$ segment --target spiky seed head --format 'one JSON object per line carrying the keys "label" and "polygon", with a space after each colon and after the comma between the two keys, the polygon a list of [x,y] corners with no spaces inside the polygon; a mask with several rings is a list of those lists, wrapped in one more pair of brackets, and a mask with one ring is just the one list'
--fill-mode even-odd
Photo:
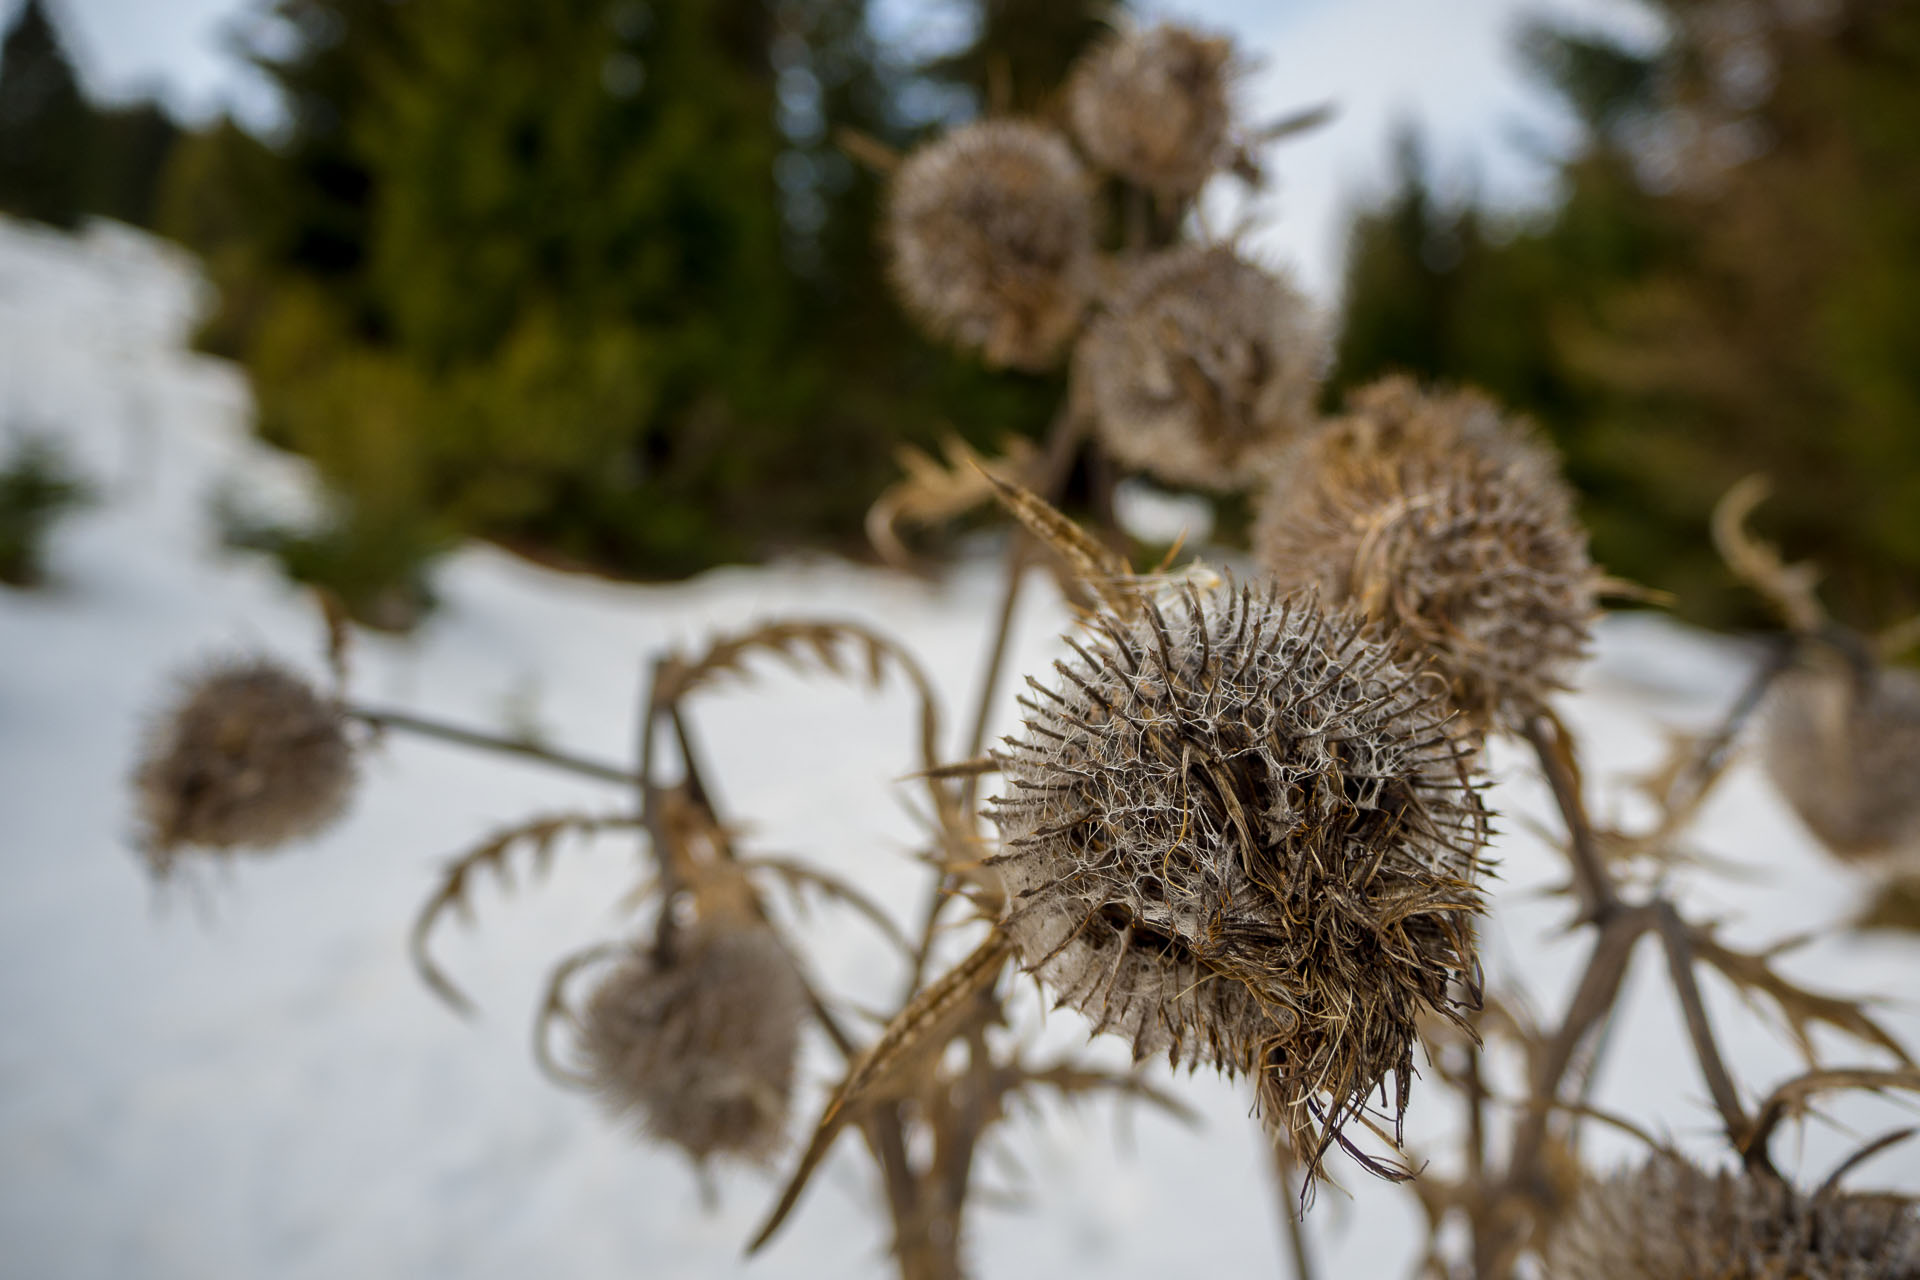
{"label": "spiky seed head", "polygon": [[151,734],[133,780],[143,828],[143,849],[157,874],[169,872],[184,846],[215,850],[267,850],[320,831],[342,814],[356,778],[353,752],[338,703],[314,690],[303,678],[269,659],[249,658],[220,663],[193,677]]}
{"label": "spiky seed head", "polygon": [[1146,605],[1133,621],[1102,613],[1048,685],[1031,680],[1025,728],[998,750],[1007,787],[992,810],[1004,843],[995,861],[1007,894],[1003,923],[1025,966],[1064,1003],[1147,1054],[1256,1076],[1263,1113],[1313,1165],[1391,1071],[1400,1085],[1392,1119],[1404,1112],[1420,1015],[1430,1009],[1451,1016],[1477,997],[1474,927],[1485,814],[1448,727],[1440,682],[1405,669],[1352,611],[1327,611],[1307,593],[1286,599],[1229,584]]}
{"label": "spiky seed head", "polygon": [[1255,477],[1249,457],[1306,429],[1313,421],[1321,348],[1307,303],[1289,284],[1224,247],[1186,248],[1159,253],[1140,262],[1105,314],[1089,326],[1076,355],[1076,380],[1090,398],[1102,442],[1119,461],[1174,485],[1230,489],[1246,487]]}
{"label": "spiky seed head", "polygon": [[894,174],[886,227],[893,281],[906,306],[933,336],[982,353],[990,364],[1037,370],[1050,367],[1078,328],[1095,274],[1091,181],[1062,135],[1040,124],[998,119],[962,126],[912,152]]}
{"label": "spiky seed head", "polygon": [[1808,1198],[1774,1177],[1706,1171],[1675,1155],[1660,1154],[1641,1167],[1589,1181],[1549,1242],[1545,1259],[1547,1280],[1909,1280],[1920,1273],[1920,1217],[1911,1201],[1900,1197],[1832,1191]]}
{"label": "spiky seed head", "polygon": [[1424,393],[1409,379],[1395,377],[1353,395],[1346,415],[1322,427],[1280,458],[1260,498],[1253,544],[1261,566],[1284,582],[1317,584],[1332,599],[1353,602],[1398,633],[1404,644],[1429,656],[1452,684],[1458,706],[1481,723],[1514,725],[1539,708],[1551,691],[1565,687],[1588,645],[1600,580],[1554,457],[1523,421],[1503,416],[1489,400],[1471,391]]}
{"label": "spiky seed head", "polygon": [[680,934],[669,957],[637,945],[594,991],[584,1010],[579,1043],[589,1076],[610,1114],[634,1122],[645,1135],[680,1147],[699,1162],[717,1154],[763,1163],[777,1153],[784,1140],[805,1005],[802,983],[785,948],[765,926],[699,927]]}
{"label": "spiky seed head", "polygon": [[1816,642],[1775,682],[1764,727],[1764,762],[1772,782],[1804,822],[1829,849],[1843,857],[1881,861],[1920,861],[1920,675],[1909,669],[1861,663]]}
{"label": "spiky seed head", "polygon": [[1119,33],[1089,51],[1073,71],[1067,90],[1067,108],[1074,134],[1095,166],[1172,200],[1194,195],[1228,157],[1231,121],[1230,86],[1234,53],[1230,41],[1170,23]]}

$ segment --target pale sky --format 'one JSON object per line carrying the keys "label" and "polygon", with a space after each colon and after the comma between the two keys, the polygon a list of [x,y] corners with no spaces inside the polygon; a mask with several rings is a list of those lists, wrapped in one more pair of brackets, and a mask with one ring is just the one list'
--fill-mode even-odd
{"label": "pale sky", "polygon": [[[1254,241],[1264,257],[1291,270],[1310,293],[1326,302],[1336,291],[1346,210],[1383,187],[1390,169],[1389,138],[1396,121],[1418,120],[1437,168],[1497,203],[1535,205],[1550,193],[1551,169],[1529,150],[1565,144],[1569,128],[1548,95],[1526,79],[1512,51],[1513,31],[1523,17],[1544,13],[1650,41],[1658,28],[1637,0],[1140,0],[1143,15],[1178,17],[1232,35],[1259,63],[1242,88],[1249,115],[1262,120],[1327,100],[1339,104],[1336,122],[1272,153],[1276,190],[1256,209],[1262,220]],[[271,91],[231,51],[226,32],[248,15],[263,12],[268,0],[51,0],[72,52],[93,92],[117,99],[155,91],[179,112],[202,119],[225,106],[254,121],[272,117]],[[935,18],[953,7],[942,0],[881,0],[889,28],[939,29]],[[1230,222],[1237,208],[1226,192],[1213,206],[1214,222]],[[9,21],[21,0],[0,0],[0,26]]]}

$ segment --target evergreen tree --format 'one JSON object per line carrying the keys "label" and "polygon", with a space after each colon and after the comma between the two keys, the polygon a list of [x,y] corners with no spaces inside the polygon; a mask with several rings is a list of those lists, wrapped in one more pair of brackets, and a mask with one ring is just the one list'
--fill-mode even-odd
{"label": "evergreen tree", "polygon": [[44,0],[26,0],[0,46],[0,210],[60,226],[74,226],[86,208],[88,177],[85,161],[92,148],[94,122],[69,59],[59,41]]}
{"label": "evergreen tree", "polygon": [[[267,437],[315,457],[341,498],[335,519],[320,531],[242,532],[251,544],[298,548],[304,574],[401,572],[388,558],[353,551],[364,543],[424,549],[475,532],[547,557],[638,575],[677,573],[804,540],[856,546],[865,506],[893,476],[895,447],[957,429],[979,443],[1045,425],[1057,387],[1048,379],[1003,377],[930,346],[899,318],[874,241],[880,185],[836,148],[842,125],[905,146],[911,125],[894,106],[903,78],[872,45],[863,0],[559,0],[534,7],[508,0],[282,0],[277,10],[297,39],[260,63],[285,89],[291,126],[270,148],[225,127],[184,147],[169,182],[167,223],[208,256],[225,301],[205,340],[249,364]],[[334,582],[352,600],[392,599],[397,582]]]}

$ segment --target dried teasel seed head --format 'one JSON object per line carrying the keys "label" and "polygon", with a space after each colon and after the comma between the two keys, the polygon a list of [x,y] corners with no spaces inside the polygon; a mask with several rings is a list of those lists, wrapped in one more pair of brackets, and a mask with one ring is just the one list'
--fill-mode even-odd
{"label": "dried teasel seed head", "polygon": [[1172,484],[1232,489],[1253,483],[1250,455],[1307,429],[1313,422],[1321,348],[1307,302],[1289,284],[1224,247],[1174,249],[1145,259],[1113,300],[1110,310],[1090,326],[1076,354],[1076,380],[1090,397],[1102,442],[1118,460]]}
{"label": "dried teasel seed head", "polygon": [[637,1124],[647,1136],[678,1146],[699,1161],[718,1155],[765,1163],[784,1143],[805,1002],[801,981],[785,948],[765,926],[696,927],[677,936],[671,956],[662,958],[649,947],[637,946],[599,984],[584,1007],[579,1043],[588,1074],[609,1113]]}
{"label": "dried teasel seed head", "polygon": [[894,174],[886,225],[892,277],[906,306],[934,336],[980,352],[990,364],[1037,370],[1051,366],[1078,328],[1094,277],[1093,211],[1090,180],[1063,136],[1042,125],[1009,119],[965,125],[912,152]]}
{"label": "dried teasel seed head", "polygon": [[1770,1176],[1707,1172],[1674,1155],[1661,1154],[1642,1167],[1587,1182],[1570,1215],[1558,1225],[1545,1253],[1547,1280],[1700,1280],[1704,1277],[1761,1280],[1908,1280],[1920,1273],[1920,1218],[1912,1201],[1895,1196],[1827,1191],[1809,1198]]}
{"label": "dried teasel seed head", "polygon": [[1809,640],[1794,665],[1776,680],[1764,726],[1764,763],[1772,782],[1810,829],[1831,851],[1846,858],[1905,864],[1905,870],[1920,869],[1920,672],[1875,664],[1865,653],[1851,653],[1822,641]]}
{"label": "dried teasel seed head", "polygon": [[133,779],[143,828],[142,846],[156,873],[166,875],[185,846],[216,850],[269,849],[320,831],[342,814],[356,777],[353,752],[338,703],[316,692],[303,678],[268,659],[250,658],[218,664],[189,680],[180,697],[153,730]]}
{"label": "dried teasel seed head", "polygon": [[1522,421],[1502,416],[1490,401],[1471,391],[1424,393],[1410,380],[1396,376],[1354,394],[1346,415],[1329,423],[1279,459],[1260,499],[1253,544],[1261,565],[1283,582],[1316,584],[1333,599],[1354,602],[1433,662],[1452,684],[1457,704],[1479,723],[1517,725],[1567,683],[1587,649],[1600,581],[1555,458]]}
{"label": "dried teasel seed head", "polygon": [[1451,1017],[1477,1000],[1474,924],[1486,817],[1448,726],[1440,682],[1402,668],[1352,611],[1326,611],[1308,593],[1284,599],[1228,584],[1144,606],[1131,621],[1100,614],[1050,686],[1032,682],[1025,729],[997,752],[1008,787],[993,809],[1004,843],[995,861],[1008,897],[1003,923],[1025,966],[1064,1003],[1147,1054],[1256,1076],[1262,1111],[1313,1167],[1390,1071],[1400,1086],[1391,1116],[1396,1125],[1407,1101],[1420,1016],[1430,1009]]}
{"label": "dried teasel seed head", "polygon": [[1228,157],[1232,115],[1229,97],[1233,58],[1231,42],[1180,26],[1166,24],[1119,33],[1094,49],[1076,66],[1066,93],[1071,125],[1086,154],[1099,167],[1172,200],[1194,195]]}

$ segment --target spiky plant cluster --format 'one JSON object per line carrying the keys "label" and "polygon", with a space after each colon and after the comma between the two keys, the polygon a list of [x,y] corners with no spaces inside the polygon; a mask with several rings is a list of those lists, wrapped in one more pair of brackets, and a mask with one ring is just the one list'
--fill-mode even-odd
{"label": "spiky plant cluster", "polygon": [[1025,966],[1065,1002],[1146,1054],[1256,1075],[1263,1112],[1313,1165],[1390,1071],[1397,1076],[1396,1125],[1406,1104],[1418,1018],[1427,1009],[1450,1014],[1477,991],[1473,917],[1485,823],[1433,682],[1402,667],[1352,612],[1329,612],[1306,594],[1286,599],[1229,585],[1144,607],[1133,621],[1102,613],[1052,688],[1034,682],[1024,730],[999,751],[1008,790],[994,805],[1004,850],[994,861],[1007,889],[1006,928]]}
{"label": "spiky plant cluster", "polygon": [[1920,1217],[1911,1201],[1896,1196],[1847,1193],[1830,1189],[1809,1198],[1771,1176],[1707,1172],[1677,1156],[1661,1154],[1642,1167],[1589,1182],[1547,1249],[1545,1273],[1549,1280],[1893,1280],[1910,1280],[1920,1274]]}
{"label": "spiky plant cluster", "polygon": [[776,1154],[784,1141],[802,1022],[807,1010],[802,983],[785,948],[769,928],[746,925],[696,927],[677,936],[669,955],[637,944],[595,989],[583,1012],[579,1044],[589,1077],[607,1109],[618,1118],[634,1121],[651,1138],[677,1145],[699,1162],[717,1155],[762,1162]]}
{"label": "spiky plant cluster", "polygon": [[1774,685],[1765,731],[1764,761],[1771,780],[1810,829],[1834,852],[1847,857],[1892,859],[1920,857],[1920,674],[1851,659],[1818,643]]}
{"label": "spiky plant cluster", "polygon": [[134,778],[144,851],[157,874],[169,872],[183,847],[196,846],[212,850],[269,849],[318,832],[341,815],[356,777],[353,753],[338,705],[294,673],[268,659],[250,658],[221,663],[194,677],[151,734]]}
{"label": "spiky plant cluster", "polygon": [[1101,440],[1117,459],[1172,484],[1227,489],[1247,487],[1255,478],[1248,459],[1312,425],[1321,351],[1306,302],[1290,285],[1224,247],[1173,249],[1144,261],[1084,337],[1077,354],[1076,374],[1095,412]]}
{"label": "spiky plant cluster", "polygon": [[1073,131],[1089,158],[1100,167],[1165,198],[1192,196],[1220,166],[1229,148],[1232,47],[1228,39],[1206,36],[1182,26],[1166,24],[1116,34],[1083,57],[1069,81],[1066,104]]}
{"label": "spiky plant cluster", "polygon": [[982,353],[988,363],[1035,370],[1051,366],[1077,330],[1094,280],[1092,183],[1065,139],[1044,125],[1001,119],[965,126],[926,144],[907,157],[894,175],[886,227],[893,279],[908,308],[934,336]]}
{"label": "spiky plant cluster", "polygon": [[1426,393],[1406,378],[1390,378],[1355,394],[1346,414],[1309,437],[1282,459],[1261,499],[1254,539],[1260,563],[1283,582],[1316,584],[1334,600],[1351,601],[1400,634],[1404,645],[1432,657],[1453,686],[1458,706],[1480,721],[1515,724],[1540,706],[1551,691],[1563,688],[1587,647],[1599,579],[1554,457],[1520,421],[1503,417],[1490,401],[1470,391]]}

